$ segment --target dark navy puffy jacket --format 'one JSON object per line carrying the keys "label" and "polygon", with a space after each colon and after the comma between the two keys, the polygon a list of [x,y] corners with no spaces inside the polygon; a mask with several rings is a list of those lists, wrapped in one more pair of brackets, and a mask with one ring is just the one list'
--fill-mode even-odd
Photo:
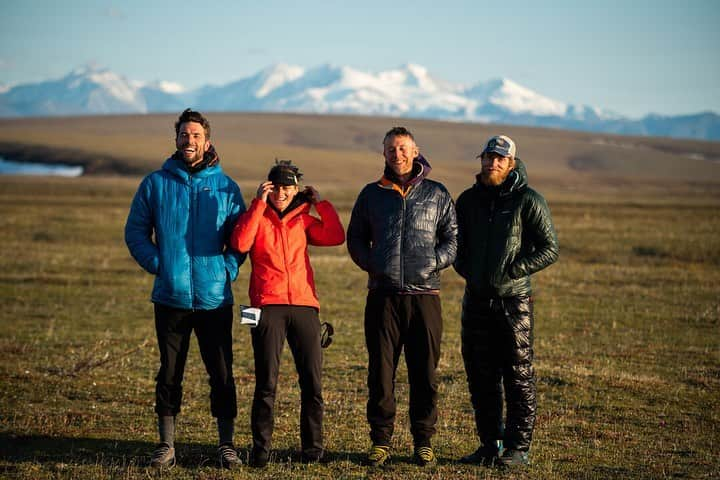
{"label": "dark navy puffy jacket", "polygon": [[455,258],[457,227],[454,205],[448,192],[442,184],[424,178],[403,197],[398,191],[379,182],[366,185],[359,195],[352,212],[347,234],[347,246],[353,261],[369,274],[368,289],[399,293],[420,293],[437,291],[440,287],[440,271],[452,265]]}
{"label": "dark navy puffy jacket", "polygon": [[170,157],[163,166],[143,179],[133,200],[125,228],[125,240],[131,254],[141,267],[156,276],[151,301],[177,308],[207,310],[233,304],[231,285],[238,275],[238,269],[245,256],[226,247],[235,222],[245,208],[239,187],[223,171],[219,164],[209,167],[191,175],[178,160]]}

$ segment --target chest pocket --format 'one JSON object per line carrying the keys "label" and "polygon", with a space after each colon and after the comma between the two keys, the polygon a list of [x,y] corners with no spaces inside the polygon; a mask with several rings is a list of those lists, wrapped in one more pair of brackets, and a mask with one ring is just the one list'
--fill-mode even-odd
{"label": "chest pocket", "polygon": [[521,223],[519,220],[519,210],[511,208],[507,206],[503,206],[499,208],[495,217],[498,228],[505,233],[507,237],[519,238],[522,232]]}

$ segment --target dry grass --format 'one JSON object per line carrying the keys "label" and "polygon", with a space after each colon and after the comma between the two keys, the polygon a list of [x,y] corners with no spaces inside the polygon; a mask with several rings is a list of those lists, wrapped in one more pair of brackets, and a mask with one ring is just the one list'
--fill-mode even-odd
{"label": "dry grass", "polygon": [[[495,470],[457,465],[454,460],[477,446],[459,346],[459,315],[463,284],[453,271],[443,273],[444,338],[442,343],[440,418],[434,443],[441,462],[427,471],[409,464],[412,446],[407,423],[407,386],[404,366],[398,374],[399,413],[392,465],[376,471],[359,465],[369,443],[364,413],[366,364],[362,322],[366,278],[351,262],[343,247],[311,250],[323,309],[321,317],[335,324],[337,335],[325,358],[326,443],[330,462],[309,467],[298,464],[298,390],[289,352],[283,354],[272,465],[261,473],[245,467],[231,474],[212,467],[216,431],[209,414],[208,387],[196,345],[192,345],[186,380],[186,400],[178,431],[179,466],[162,478],[587,478],[715,478],[720,467],[720,289],[720,226],[718,186],[713,177],[691,183],[617,175],[621,180],[609,182],[604,174],[581,172],[569,179],[540,179],[553,211],[561,243],[561,261],[533,279],[537,300],[536,345],[539,397],[539,416],[529,470],[500,476]],[[135,479],[160,476],[144,468],[155,440],[153,394],[157,357],[149,296],[152,280],[130,259],[121,237],[125,216],[139,178],[97,177],[74,179],[0,178],[0,222],[4,251],[0,261],[0,307],[3,325],[0,341],[0,476],[32,479],[109,478]],[[286,127],[266,130],[278,120],[272,116],[219,116],[215,136],[226,146],[225,163],[250,195],[276,148],[301,163],[338,207],[346,224],[358,186],[377,177],[379,168],[368,138],[358,136],[350,148],[332,134],[328,145],[312,144],[329,128],[339,136],[349,128],[385,130],[369,119],[351,119],[338,127],[324,123],[297,132],[291,145]],[[118,116],[96,127],[87,119],[65,121],[83,131],[86,149],[101,149],[145,131],[150,138],[165,134],[171,117],[141,117],[143,128]],[[249,406],[253,388],[252,354],[247,330],[235,327],[235,367],[240,403],[236,441],[245,457],[250,443]],[[434,178],[455,178],[451,191],[455,197],[472,173],[472,167],[441,158],[433,136],[454,135],[446,124],[417,124],[436,152]],[[140,141],[136,158],[142,168],[156,167],[169,146],[164,140],[150,153]],[[62,119],[31,124],[38,143],[52,143],[46,125],[63,125]],[[245,302],[249,265],[244,265],[234,289],[238,302]],[[652,148],[717,147],[655,140]],[[2,128],[2,142],[29,127],[17,123]],[[351,187],[344,187],[345,168],[352,169]],[[458,126],[486,136],[482,126]],[[581,141],[582,134],[567,134],[563,141]],[[59,133],[53,142],[76,143]],[[247,136],[263,138],[265,146],[252,143]],[[517,135],[548,135],[517,129]],[[282,122],[310,121],[290,116]]]}

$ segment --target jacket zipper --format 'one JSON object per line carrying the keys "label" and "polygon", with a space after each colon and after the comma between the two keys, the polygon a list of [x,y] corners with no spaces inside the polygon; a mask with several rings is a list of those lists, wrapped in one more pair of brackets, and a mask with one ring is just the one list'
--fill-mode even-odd
{"label": "jacket zipper", "polygon": [[405,227],[404,229],[405,222],[406,200],[405,196],[401,196],[402,200],[401,220],[400,229],[401,236],[400,237],[400,286],[401,290],[405,285],[404,274],[404,253]]}
{"label": "jacket zipper", "polygon": [[[491,264],[491,236],[492,238],[491,228],[494,221],[495,199],[493,198],[490,202],[489,212],[488,219],[488,228],[486,229],[485,248],[485,252],[486,256],[485,260],[486,268],[488,268]],[[494,287],[494,281],[495,271],[489,272],[490,274],[487,280],[490,285]]]}
{"label": "jacket zipper", "polygon": [[196,211],[194,197],[194,189],[192,179],[193,179],[192,174],[189,174],[189,188],[190,216],[188,229],[190,236],[190,249],[189,256],[190,282],[191,304],[191,310],[195,312],[194,278],[193,271],[194,234],[194,220]]}
{"label": "jacket zipper", "polygon": [[287,224],[283,223],[282,218],[279,225],[280,235],[282,243],[283,253],[283,262],[285,269],[285,277],[287,280],[288,304],[293,305],[292,294],[291,282],[290,275],[288,265],[288,241],[287,237],[288,233]]}

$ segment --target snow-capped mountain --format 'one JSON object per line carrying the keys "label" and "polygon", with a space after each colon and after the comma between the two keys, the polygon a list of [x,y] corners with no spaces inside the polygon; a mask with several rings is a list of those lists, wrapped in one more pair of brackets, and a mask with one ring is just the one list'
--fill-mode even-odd
{"label": "snow-capped mountain", "polygon": [[456,84],[434,77],[423,66],[412,64],[377,73],[364,72],[347,66],[322,65],[311,68],[282,64],[269,67],[251,76],[220,86],[209,85],[191,91],[174,82],[160,81],[149,83],[134,82],[108,70],[91,67],[77,69],[61,79],[0,89],[0,117],[44,116],[122,113],[176,112],[190,106],[202,111],[257,111],[380,115],[460,121],[525,125],[643,135],[657,135],[720,140],[720,116],[710,112],[695,115],[668,117],[650,115],[640,120],[632,120],[597,107],[570,104],[544,96],[505,78],[491,80],[468,86]]}
{"label": "snow-capped mountain", "polygon": [[84,67],[73,71],[63,78],[34,84],[17,85],[0,96],[0,110],[6,116],[39,116],[146,112],[146,102],[139,89],[123,77],[108,70],[102,70],[91,67]]}

